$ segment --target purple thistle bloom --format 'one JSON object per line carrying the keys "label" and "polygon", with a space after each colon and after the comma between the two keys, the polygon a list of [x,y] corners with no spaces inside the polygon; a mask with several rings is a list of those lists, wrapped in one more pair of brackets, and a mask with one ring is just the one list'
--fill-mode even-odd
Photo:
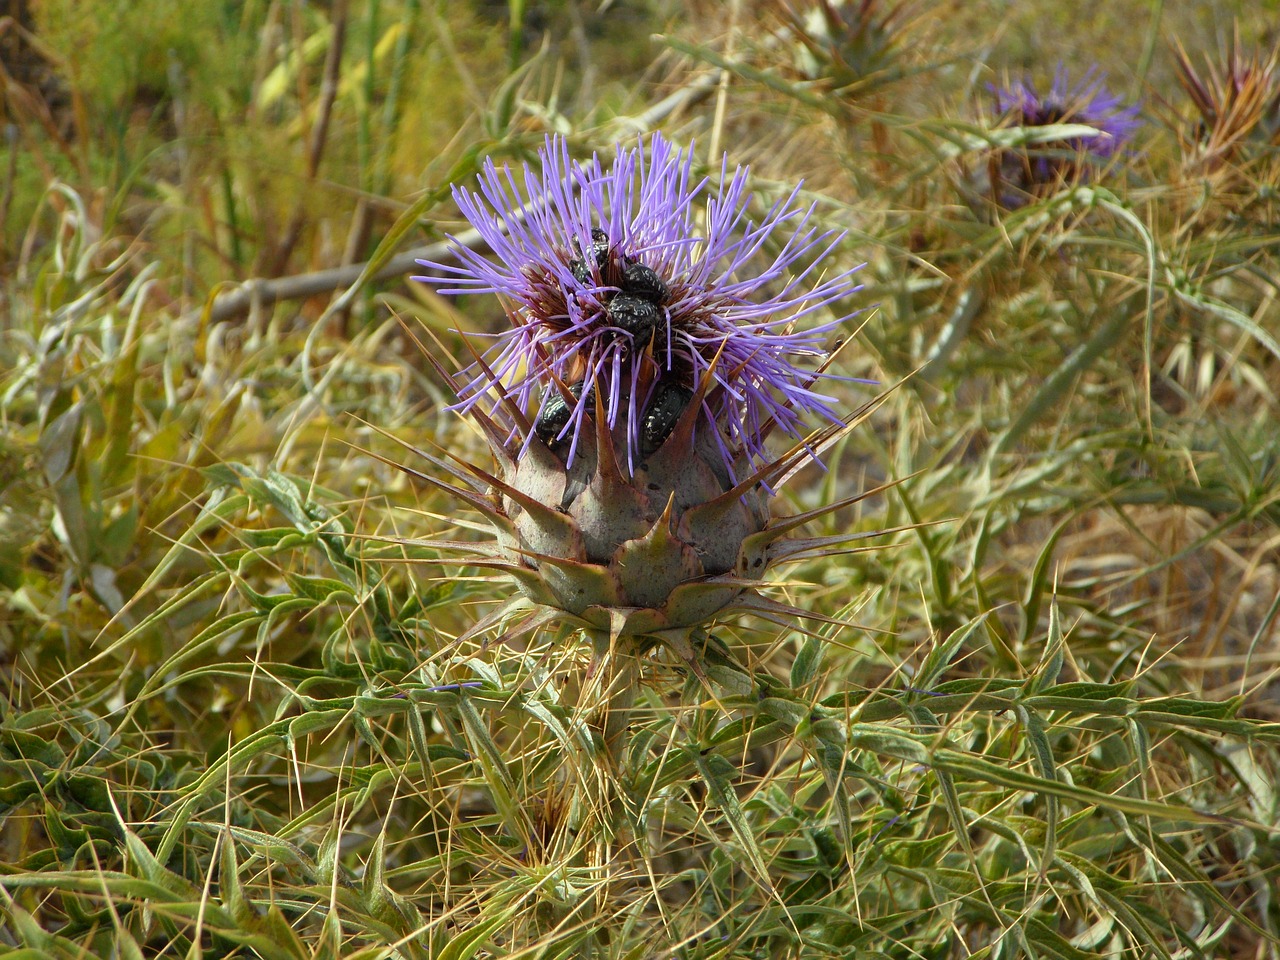
{"label": "purple thistle bloom", "polygon": [[1063,141],[1071,149],[1086,150],[1093,155],[1104,158],[1111,156],[1133,135],[1141,124],[1138,105],[1124,106],[1122,97],[1107,90],[1102,80],[1091,71],[1076,85],[1071,85],[1064,69],[1059,67],[1048,92],[1042,97],[1028,80],[1017,82],[1005,89],[993,88],[997,110],[1002,114],[1011,115],[1022,126],[1043,126],[1066,123],[1093,126],[1099,131],[1099,137],[1073,138]]}
{"label": "purple thistle bloom", "polygon": [[1043,188],[1055,188],[1066,182],[1086,181],[1094,168],[1119,152],[1140,126],[1139,105],[1125,105],[1121,96],[1110,92],[1091,69],[1078,84],[1071,84],[1064,69],[1059,67],[1048,93],[1041,94],[1029,80],[1018,81],[1005,88],[991,88],[997,113],[1017,126],[1034,127],[1070,124],[1094,127],[1097,135],[1069,137],[1014,151],[1001,151],[1000,174],[1005,183],[1021,191],[1021,196],[1000,195],[1001,205],[1008,207],[1021,206],[1027,194],[1044,193]]}
{"label": "purple thistle bloom", "polygon": [[[806,414],[839,420],[834,399],[814,390],[815,371],[797,366],[798,359],[821,362],[826,335],[846,317],[799,330],[796,322],[856,292],[852,268],[821,277],[821,264],[845,235],[813,226],[813,206],[799,206],[799,186],[755,222],[748,215],[747,170],[738,167],[730,177],[724,160],[718,189],[706,178],[694,179],[692,147],[680,150],[658,134],[630,149],[619,144],[611,166],[571,159],[566,140],[550,136],[540,153],[541,174],[526,167],[520,175],[486,161],[477,192],[454,188],[456,204],[490,247],[496,261],[457,244],[455,264],[418,261],[442,275],[418,277],[446,294],[494,293],[506,300],[513,326],[499,333],[485,360],[500,386],[478,364],[454,408],[466,412],[490,397],[489,411],[505,420],[497,394],[504,391],[525,411],[537,410],[538,435],[550,444],[566,444],[569,464],[599,395],[610,428],[625,424],[627,458],[632,467],[643,458],[647,416],[660,395],[676,387],[693,395],[709,369],[713,382],[703,399],[699,423],[715,430],[728,464],[733,446],[763,460],[763,435],[770,420],[795,437]],[[555,381],[573,389],[566,398]]]}

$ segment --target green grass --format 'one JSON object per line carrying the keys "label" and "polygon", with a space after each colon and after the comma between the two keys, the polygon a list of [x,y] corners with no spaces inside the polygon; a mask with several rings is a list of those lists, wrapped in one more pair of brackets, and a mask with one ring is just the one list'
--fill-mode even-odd
{"label": "green grass", "polygon": [[[1220,164],[1194,153],[1191,110],[1166,40],[1176,34],[1199,69],[1219,46],[1202,28],[1220,4],[1123,4],[1081,17],[983,2],[952,18],[899,19],[890,43],[834,64],[802,56],[773,4],[611,4],[441,4],[416,2],[198,4],[175,20],[172,3],[33,0],[5,36],[7,149],[0,232],[0,858],[0,944],[24,957],[145,956],[528,958],[1280,958],[1280,334],[1277,140],[1242,133]],[[604,743],[591,646],[553,621],[515,640],[480,625],[514,595],[509,583],[455,562],[439,540],[486,538],[481,520],[383,462],[411,458],[391,437],[483,461],[484,449],[407,333],[424,325],[461,356],[459,335],[503,322],[497,303],[446,301],[380,269],[396,255],[461,229],[447,187],[469,182],[483,157],[524,162],[554,130],[586,154],[649,127],[750,164],[762,201],[804,178],[825,222],[850,231],[839,257],[868,265],[838,373],[880,381],[883,402],[778,504],[795,513],[886,483],[884,491],[809,525],[812,536],[885,531],[846,553],[796,561],[770,593],[817,616],[792,624],[745,616],[712,627],[698,676],[667,654],[645,660],[627,738]],[[1087,184],[1066,185],[1013,212],[966,199],[965,179],[1021,134],[991,128],[984,84],[1027,67],[1047,78],[1061,56],[1077,71],[1095,61],[1147,107],[1137,147]],[[1241,4],[1243,47],[1253,49],[1266,13]],[[878,393],[852,383],[835,387],[850,410]],[[232,311],[225,298],[253,279],[260,297]],[[350,275],[327,288],[312,275],[345,264]]]}

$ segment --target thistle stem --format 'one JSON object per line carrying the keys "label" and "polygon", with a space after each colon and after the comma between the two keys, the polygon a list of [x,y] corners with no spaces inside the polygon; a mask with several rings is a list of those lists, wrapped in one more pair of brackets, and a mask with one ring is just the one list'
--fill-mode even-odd
{"label": "thistle stem", "polygon": [[605,633],[592,634],[594,654],[590,670],[592,681],[584,690],[583,706],[591,711],[590,724],[601,732],[609,758],[616,768],[620,768],[629,741],[630,719],[639,684],[639,660],[634,645],[626,640],[615,640]]}

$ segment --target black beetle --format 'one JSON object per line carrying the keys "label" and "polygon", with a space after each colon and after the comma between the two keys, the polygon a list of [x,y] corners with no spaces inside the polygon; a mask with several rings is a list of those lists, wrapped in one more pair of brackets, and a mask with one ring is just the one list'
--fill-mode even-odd
{"label": "black beetle", "polygon": [[656,272],[642,263],[630,259],[624,267],[621,282],[622,291],[655,304],[660,304],[668,297],[668,288]]}
{"label": "black beetle", "polygon": [[[610,255],[609,241],[606,233],[599,228],[593,228],[591,232],[591,255],[595,262],[597,270],[603,271],[608,263]],[[594,280],[591,268],[585,258],[574,258],[569,261],[570,271],[574,278],[584,285],[592,285]]]}
{"label": "black beetle", "polygon": [[676,382],[664,380],[658,383],[643,416],[641,426],[641,453],[647,457],[656,452],[670,436],[677,422],[688,406],[693,397],[693,391]]}
{"label": "black beetle", "polygon": [[615,295],[608,303],[607,310],[610,323],[631,335],[636,351],[643,350],[651,340],[655,330],[663,323],[664,317],[662,309],[651,301],[626,292],[622,292]]}
{"label": "black beetle", "polygon": [[[534,431],[537,437],[549,447],[559,442],[561,433],[570,421],[573,409],[556,386],[552,385],[547,389],[541,411],[535,420]],[[582,383],[570,385],[569,392],[576,398],[580,397],[582,393]],[[591,394],[587,403],[591,403]]]}

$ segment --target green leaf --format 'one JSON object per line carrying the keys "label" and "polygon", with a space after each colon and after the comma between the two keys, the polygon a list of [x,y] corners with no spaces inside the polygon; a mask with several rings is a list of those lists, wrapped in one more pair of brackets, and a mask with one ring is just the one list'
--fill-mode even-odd
{"label": "green leaf", "polygon": [[506,926],[516,914],[518,907],[508,906],[491,916],[486,917],[457,933],[437,954],[436,960],[472,960],[480,955],[481,948],[492,934]]}
{"label": "green leaf", "polygon": [[1034,694],[1051,687],[1056,683],[1065,659],[1064,640],[1061,628],[1060,614],[1056,603],[1051,603],[1049,610],[1049,622],[1046,640],[1046,648],[1041,657],[1041,665],[1035,672],[1026,687],[1028,694]]}
{"label": "green leaf", "polygon": [[70,473],[74,465],[79,447],[83,409],[81,404],[74,403],[57,416],[40,432],[39,443],[45,480],[51,486],[56,486]]}
{"label": "green leaf", "polygon": [[312,953],[303,943],[276,904],[272,903],[268,909],[263,926],[265,932],[271,939],[274,944],[294,960],[313,960]]}
{"label": "green leaf", "polygon": [[809,636],[801,646],[793,662],[790,673],[790,684],[793,689],[798,689],[805,686],[814,680],[821,665],[824,641],[815,636]]}
{"label": "green leaf", "polygon": [[950,633],[941,644],[935,643],[930,649],[918,671],[911,681],[913,687],[920,690],[931,691],[956,655],[977,631],[984,626],[989,614],[983,613]]}
{"label": "green leaf", "polygon": [[757,708],[765,715],[779,720],[789,728],[794,729],[809,719],[811,711],[810,706],[806,703],[787,698],[774,696],[762,699]]}
{"label": "green leaf", "polygon": [[[1032,750],[1033,761],[1039,776],[1049,781],[1058,781],[1057,769],[1043,719],[1024,705],[1019,703],[1016,713],[1023,725]],[[1041,876],[1047,871],[1054,858],[1059,817],[1058,798],[1052,794],[1044,794],[1046,825],[1046,837],[1041,859]]]}
{"label": "green leaf", "polygon": [[759,847],[733,785],[733,781],[738,771],[726,758],[714,753],[704,755],[694,747],[686,747],[685,752],[707,785],[710,798],[722,812],[746,857],[756,880],[766,891],[774,892],[764,857]]}
{"label": "green leaf", "polygon": [[352,592],[348,584],[330,578],[287,575],[288,584],[299,594],[325,606],[341,601],[357,603],[358,599]]}
{"label": "green leaf", "polygon": [[502,752],[493,740],[486,725],[476,710],[471,697],[463,695],[458,698],[457,710],[472,753],[483,772],[485,782],[508,830],[522,842],[527,842],[533,831],[519,797],[519,790],[511,775]]}
{"label": "green leaf", "polygon": [[911,736],[889,727],[855,723],[850,725],[848,732],[848,739],[850,746],[878,754],[891,756],[908,762],[927,765],[931,763],[930,752],[926,745]]}

